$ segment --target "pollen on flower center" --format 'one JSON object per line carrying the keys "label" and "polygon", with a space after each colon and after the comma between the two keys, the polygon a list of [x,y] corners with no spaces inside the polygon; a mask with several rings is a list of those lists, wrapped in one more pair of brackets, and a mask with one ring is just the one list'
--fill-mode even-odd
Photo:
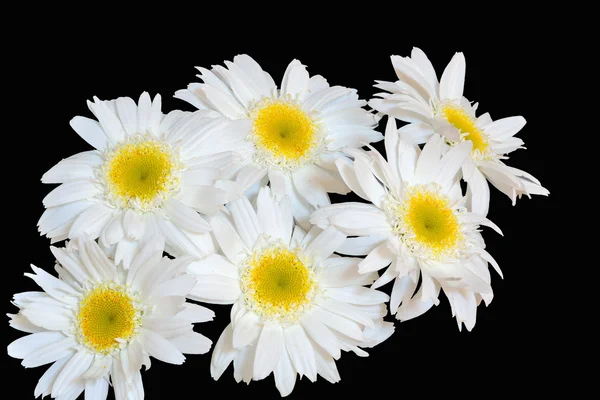
{"label": "pollen on flower center", "polygon": [[304,162],[311,157],[319,143],[319,127],[307,113],[297,103],[280,100],[263,102],[251,114],[253,125],[253,140],[260,155],[267,161],[282,167],[299,164]]}
{"label": "pollen on flower center", "polygon": [[442,107],[442,114],[447,121],[461,132],[463,139],[471,141],[473,145],[473,152],[478,152],[481,154],[487,153],[489,147],[489,143],[485,135],[476,125],[475,119],[462,108],[450,105]]}
{"label": "pollen on flower center", "polygon": [[248,306],[260,315],[267,319],[293,319],[300,312],[310,305],[315,289],[314,273],[300,259],[296,253],[284,247],[275,247],[257,253],[251,256],[242,275],[242,282],[243,290],[246,295]]}
{"label": "pollen on flower center", "polygon": [[389,211],[393,224],[395,232],[408,247],[414,252],[431,259],[441,260],[456,256],[463,246],[465,239],[458,217],[448,197],[440,192],[437,183],[427,185],[416,185],[406,189],[402,201],[391,198],[387,201]]}
{"label": "pollen on flower center", "polygon": [[76,318],[78,339],[92,350],[99,353],[107,354],[118,347],[120,343],[115,339],[129,340],[137,333],[140,317],[133,297],[128,293],[124,287],[111,282],[110,284],[102,284],[88,291],[80,303]]}
{"label": "pollen on flower center", "polygon": [[178,163],[169,146],[154,139],[141,137],[135,139],[120,146],[111,153],[104,167],[106,179],[111,197],[120,207],[147,210],[156,206],[178,183],[176,175],[178,171]]}

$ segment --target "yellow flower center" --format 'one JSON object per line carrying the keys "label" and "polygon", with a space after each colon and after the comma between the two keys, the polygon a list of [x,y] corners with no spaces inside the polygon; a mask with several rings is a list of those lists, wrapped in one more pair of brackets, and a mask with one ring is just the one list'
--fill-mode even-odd
{"label": "yellow flower center", "polygon": [[448,197],[439,192],[437,183],[427,185],[418,185],[407,188],[404,193],[404,198],[401,202],[392,198],[388,198],[388,210],[393,223],[394,231],[409,248],[422,257],[439,260],[445,260],[456,257],[459,251],[464,247],[465,237],[458,217]]}
{"label": "yellow flower center", "polygon": [[78,312],[76,316],[79,340],[96,352],[106,354],[118,347],[119,343],[116,339],[122,339],[127,341],[133,337],[139,325],[139,314],[135,306],[133,299],[122,286],[113,284],[103,284],[89,291],[80,303]]}
{"label": "yellow flower center", "polygon": [[424,192],[426,193],[418,193],[410,198],[408,206],[408,221],[418,241],[429,247],[438,251],[453,247],[457,241],[460,231],[458,220],[449,204],[448,199],[437,195]]}
{"label": "yellow flower center", "polygon": [[175,176],[178,168],[178,164],[169,148],[166,144],[151,139],[149,140],[138,140],[122,145],[112,153],[106,165],[106,177],[110,191],[113,197],[121,207],[128,208],[136,207],[142,209],[152,208],[162,198],[170,192],[178,182]]}
{"label": "yellow flower center", "polygon": [[265,318],[292,319],[309,305],[315,289],[314,273],[299,258],[297,254],[284,247],[276,247],[258,253],[251,257],[242,276],[242,282],[243,290],[247,297],[250,308]]}
{"label": "yellow flower center", "polygon": [[264,152],[263,157],[267,158],[271,163],[283,165],[291,163],[296,165],[312,155],[318,141],[317,126],[307,113],[298,105],[294,103],[279,100],[277,101],[268,101],[251,113],[251,118],[253,122],[253,138],[259,152]]}
{"label": "yellow flower center", "polygon": [[463,136],[463,139],[471,141],[473,145],[473,152],[477,151],[482,154],[486,153],[489,147],[489,143],[485,135],[476,125],[475,119],[461,108],[451,105],[447,105],[442,108],[443,115],[448,122],[460,131]]}

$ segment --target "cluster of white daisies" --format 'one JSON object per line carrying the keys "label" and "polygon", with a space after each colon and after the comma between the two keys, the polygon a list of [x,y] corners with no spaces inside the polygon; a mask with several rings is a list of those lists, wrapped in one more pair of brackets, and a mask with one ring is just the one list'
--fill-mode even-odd
{"label": "cluster of white daisies", "polygon": [[[440,290],[446,295],[458,325],[473,329],[478,304],[493,300],[489,263],[501,275],[498,265],[486,250],[479,226],[500,230],[487,217],[490,183],[515,201],[520,195],[549,194],[532,175],[504,164],[507,154],[523,146],[523,141],[513,136],[526,124],[521,116],[493,121],[488,113],[476,117],[476,106],[463,97],[466,61],[462,53],[455,54],[439,80],[432,65],[422,50],[415,48],[409,57],[391,57],[398,80],[374,85],[383,91],[367,103],[353,89],[331,85],[321,76],[311,76],[297,59],[288,64],[280,88],[252,58],[244,54],[211,69],[199,68],[201,82],[175,93],[199,111],[162,113],[160,96],[141,95],[137,103],[129,97],[87,102],[95,118],[75,117],[70,126],[95,149],[62,160],[42,176],[43,183],[60,184],[46,196],[38,230],[54,243],[67,240],[64,248],[51,247],[58,277],[36,267],[28,274],[43,290],[14,295],[19,312],[10,316],[10,326],[29,334],[8,345],[8,353],[28,368],[52,363],[35,387],[35,395],[74,400],[85,390],[85,399],[105,399],[111,384],[117,400],[144,398],[140,369],[150,367],[150,357],[172,364],[183,364],[186,354],[202,354],[211,350],[211,340],[193,330],[193,324],[213,320],[213,311],[194,302],[231,305],[231,321],[214,346],[210,368],[212,377],[217,380],[232,362],[236,382],[266,379],[273,372],[275,385],[283,397],[292,392],[298,374],[314,382],[318,375],[335,384],[340,378],[335,363],[346,350],[366,357],[365,348],[373,347],[393,335],[394,323],[384,321],[388,307],[400,322],[415,318],[439,303]],[[331,204],[328,193],[346,194],[352,191],[365,201]],[[388,115],[385,136],[375,130],[382,115]],[[369,144],[383,140],[386,158]],[[390,296],[376,289],[394,280]],[[396,119],[408,123],[397,130]]]}

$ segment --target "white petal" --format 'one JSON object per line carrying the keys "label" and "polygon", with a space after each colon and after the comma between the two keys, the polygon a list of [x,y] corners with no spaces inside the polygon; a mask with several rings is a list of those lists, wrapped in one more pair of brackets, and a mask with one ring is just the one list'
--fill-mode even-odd
{"label": "white petal", "polygon": [[257,214],[263,232],[271,237],[280,239],[285,243],[289,243],[294,225],[290,201],[289,197],[286,196],[278,202],[274,198],[269,187],[264,187],[260,189],[257,199]]}
{"label": "white petal", "polygon": [[383,234],[391,231],[391,227],[385,214],[375,206],[361,203],[355,203],[349,202],[329,206],[316,210],[311,217],[311,222],[316,225],[324,228],[330,225],[334,226],[347,235],[374,235]]}
{"label": "white petal", "polygon": [[159,235],[157,235],[143,245],[140,250],[133,259],[129,267],[126,283],[128,285],[134,285],[136,281],[137,275],[140,270],[148,270],[152,268],[161,260],[164,247],[164,239]]}
{"label": "white petal", "polygon": [[62,396],[71,382],[79,379],[92,363],[94,355],[86,351],[79,351],[68,361],[56,378],[52,387],[52,397],[57,397]]}
{"label": "white petal", "polygon": [[365,326],[373,326],[373,321],[364,313],[350,304],[336,300],[332,298],[325,298],[317,300],[317,304],[324,309],[334,313],[345,318],[347,318]]}
{"label": "white petal", "polygon": [[41,332],[25,336],[18,339],[9,344],[7,348],[8,355],[14,358],[23,359],[28,357],[32,353],[46,347],[51,346],[65,338],[64,334],[60,332]]}
{"label": "white petal", "polygon": [[224,215],[216,215],[211,218],[211,225],[215,236],[222,250],[229,260],[236,265],[244,259],[249,252],[249,251],[232,225]]}
{"label": "white petal", "polygon": [[85,199],[91,199],[100,193],[100,189],[91,182],[91,181],[83,179],[84,180],[78,180],[70,181],[59,186],[50,192],[43,200],[43,204],[47,208]]}
{"label": "white petal", "polygon": [[230,261],[223,256],[218,254],[212,254],[201,260],[193,262],[188,268],[188,272],[198,275],[219,275],[235,279],[239,278],[238,268],[229,262]]}
{"label": "white petal", "polygon": [[231,304],[237,300],[241,294],[240,285],[238,280],[216,275],[211,276],[209,275],[199,277],[195,287],[191,291],[187,297],[199,301],[215,304]]}
{"label": "white petal", "polygon": [[371,288],[376,289],[377,289],[392,281],[397,275],[396,269],[395,267],[395,263],[392,263],[379,278],[375,281],[371,287]]}
{"label": "white petal", "polygon": [[95,203],[95,201],[90,201],[85,200],[81,201],[77,201],[56,206],[51,207],[45,210],[38,223],[40,234],[45,235],[57,229],[64,228],[68,231],[73,220],[83,211]]}
{"label": "white petal", "polygon": [[254,379],[259,380],[266,378],[275,368],[279,362],[280,356],[284,347],[284,338],[282,326],[278,324],[266,324],[262,330],[257,344],[255,360],[254,361]]}
{"label": "white petal", "polygon": [[479,170],[474,163],[467,161],[463,167],[463,178],[468,183],[467,192],[467,206],[469,210],[482,216],[486,216],[489,210],[490,194],[489,186],[485,177]]}
{"label": "white petal", "polygon": [[393,261],[394,255],[387,241],[383,241],[382,243],[377,246],[374,250],[369,253],[365,259],[358,264],[358,268],[359,273],[366,273],[376,271],[381,269],[387,266]]}
{"label": "white petal", "polygon": [[212,186],[199,186],[189,187],[182,187],[179,200],[183,203],[204,214],[212,214],[216,212],[225,201],[226,194],[224,191]]}
{"label": "white petal", "polygon": [[320,349],[316,347],[315,352],[315,356],[317,364],[318,373],[326,380],[331,383],[335,383],[339,382],[341,378],[339,374],[334,360],[326,354]]}
{"label": "white petal", "polygon": [[315,238],[308,246],[304,252],[305,255],[315,260],[323,260],[327,258],[336,251],[339,246],[343,243],[346,238],[346,236],[334,227],[328,227]]}
{"label": "white petal", "polygon": [[284,74],[281,86],[281,93],[289,95],[295,98],[305,93],[308,89],[309,74],[308,73],[305,66],[301,64],[299,60],[293,60],[288,66]]}
{"label": "white petal", "polygon": [[440,82],[440,100],[443,101],[447,99],[460,99],[463,95],[466,67],[466,63],[465,58],[462,52],[459,52],[455,54],[443,73]]}
{"label": "white petal", "polygon": [[167,214],[175,224],[184,229],[194,232],[202,233],[210,231],[210,225],[198,213],[174,198],[172,198],[165,203],[163,207]]}
{"label": "white petal", "polygon": [[73,337],[66,337],[59,341],[37,349],[32,352],[22,361],[22,365],[27,368],[31,368],[50,363],[72,354],[77,345],[77,343]]}
{"label": "white petal", "polygon": [[9,324],[11,327],[20,331],[28,333],[38,333],[47,331],[43,328],[39,327],[35,325],[24,316],[20,313],[18,314],[6,314],[10,319]]}
{"label": "white petal", "polygon": [[195,304],[189,303],[185,303],[184,305],[185,309],[177,314],[177,318],[185,319],[193,323],[213,321],[215,315],[213,311],[205,307]]}
{"label": "white petal", "polygon": [[85,385],[85,396],[84,400],[106,400],[108,393],[109,385],[108,380],[102,378],[92,380],[86,380]]}
{"label": "white petal", "polygon": [[341,333],[353,339],[360,341],[364,339],[362,331],[360,327],[354,322],[350,320],[330,312],[323,309],[315,308],[313,312],[319,319],[322,323],[336,331]]}
{"label": "white petal", "polygon": [[113,216],[111,220],[107,222],[99,237],[99,242],[102,246],[107,247],[119,242],[125,235],[122,223],[123,218],[123,214],[118,214]]}
{"label": "white petal", "polygon": [[151,330],[167,340],[187,333],[192,331],[193,327],[189,320],[167,317],[161,318],[163,317],[147,317],[144,321],[144,328]]}
{"label": "white petal", "polygon": [[171,342],[177,347],[180,352],[187,354],[204,354],[208,352],[212,344],[211,340],[201,334],[196,332],[191,331],[183,335],[171,338]]}
{"label": "white petal", "polygon": [[151,296],[157,299],[162,297],[173,296],[187,296],[192,290],[196,283],[196,276],[188,274],[184,274],[173,279],[165,281],[159,284],[155,288],[151,293]]}
{"label": "white petal", "polygon": [[73,302],[66,297],[70,296],[74,297],[78,296],[78,292],[69,285],[63,282],[41,269],[31,265],[31,267],[35,274],[27,273],[24,274],[32,279],[48,294],[58,300],[62,301],[66,301],[69,303]]}
{"label": "white petal", "polygon": [[210,372],[213,379],[218,380],[223,373],[236,356],[238,350],[234,349],[232,345],[232,339],[233,331],[232,326],[230,323],[225,329],[219,338],[214,348],[211,360]]}
{"label": "white petal", "polygon": [[248,248],[252,248],[261,233],[261,228],[256,211],[254,209],[246,197],[242,197],[230,203],[231,213],[238,233]]}
{"label": "white petal", "polygon": [[106,224],[112,217],[114,210],[103,203],[99,202],[83,211],[75,220],[71,226],[69,232],[69,238],[75,238],[83,234],[88,235],[91,239],[95,239],[100,236],[100,234]]}
{"label": "white petal", "polygon": [[107,376],[111,369],[113,361],[113,356],[104,356],[97,354],[94,359],[90,367],[82,376],[85,379],[93,380]]}
{"label": "white petal", "polygon": [[440,170],[440,164],[441,156],[444,145],[444,141],[442,137],[438,135],[433,135],[425,145],[417,161],[414,177],[417,183],[421,183],[426,184],[434,180],[434,179]]}
{"label": "white petal", "polygon": [[289,175],[272,168],[268,172],[272,190],[278,200],[279,200],[286,194],[290,197],[290,201],[292,208],[292,212],[297,223],[305,229],[310,229],[310,225],[309,221],[310,215],[314,209],[301,195],[298,191]]}
{"label": "white petal", "polygon": [[263,327],[263,325],[259,316],[253,312],[248,312],[240,318],[235,324],[233,330],[232,344],[234,348],[241,348],[250,345],[254,345],[259,337]]}
{"label": "white petal", "polygon": [[121,97],[117,98],[115,102],[119,118],[127,134],[130,135],[138,132],[138,125],[137,106],[135,102],[131,98],[127,97]]}
{"label": "white petal", "polygon": [[355,159],[354,165],[357,178],[362,189],[372,203],[379,208],[382,208],[382,203],[386,196],[386,193],[382,185],[373,174],[372,170],[366,161],[362,159]]}
{"label": "white petal", "polygon": [[203,85],[201,89],[202,92],[210,102],[216,111],[218,111],[226,117],[232,119],[236,119],[245,114],[244,109],[240,103],[230,95],[208,85]]}
{"label": "white petal", "polygon": [[205,255],[202,249],[198,247],[193,239],[194,234],[179,227],[172,222],[165,219],[157,215],[156,221],[160,231],[165,238],[166,239],[165,250],[176,257],[186,255],[191,255],[197,257],[204,257]]}
{"label": "white petal", "polygon": [[514,116],[516,117],[511,117],[500,119],[491,123],[485,127],[484,131],[495,141],[502,141],[506,140],[510,138],[520,131],[525,125],[526,121],[523,117],[519,116]]}
{"label": "white petal", "polygon": [[66,363],[70,360],[70,356],[57,360],[53,365],[49,367],[39,380],[35,388],[34,392],[34,396],[36,397],[49,395],[51,391],[51,388],[58,375],[62,370]]}
{"label": "white petal", "polygon": [[124,212],[123,218],[123,224],[124,232],[129,240],[137,240],[141,239],[144,233],[145,229],[145,225],[143,220],[143,216],[135,210],[129,209]]}
{"label": "white petal", "polygon": [[420,294],[421,290],[419,290],[412,299],[403,302],[403,303],[396,313],[396,318],[401,321],[406,321],[417,317],[423,314],[431,308],[434,304],[432,300],[422,301]]}
{"label": "white petal", "polygon": [[108,145],[108,139],[102,128],[98,122],[94,120],[85,117],[77,116],[70,121],[70,125],[77,133],[81,137],[89,144],[100,151],[104,151]]}
{"label": "white petal", "polygon": [[22,310],[21,313],[33,324],[48,330],[61,331],[68,331],[72,323],[72,316],[69,309],[63,307],[49,306],[47,303],[46,307],[39,307],[31,306]]}
{"label": "white petal", "polygon": [[327,192],[345,194],[350,190],[344,182],[333,177],[330,173],[315,165],[308,165],[298,169],[293,175],[292,179],[299,194],[310,204],[314,207],[321,207],[331,204]]}
{"label": "white petal", "polygon": [[181,352],[168,340],[153,331],[142,328],[141,336],[143,347],[151,356],[165,362],[178,365],[184,362],[185,358]]}
{"label": "white petal", "polygon": [[93,151],[88,151],[77,154],[61,161],[45,173],[41,178],[42,183],[62,183],[73,180],[82,179],[90,179],[94,177],[96,167],[102,163],[102,159],[101,154],[95,150]]}
{"label": "white petal", "polygon": [[408,57],[390,56],[396,73],[400,81],[409,85],[419,94],[421,100],[428,102],[432,99],[436,99],[438,94],[434,91],[434,87],[430,85],[430,81],[426,79],[419,69],[419,66],[416,61]]}
{"label": "white petal", "polygon": [[67,272],[72,276],[80,283],[82,283],[91,278],[91,277],[83,267],[63,249],[52,246],[49,248],[56,259]]}
{"label": "white petal", "polygon": [[297,373],[293,366],[289,356],[286,350],[282,348],[280,359],[273,372],[276,386],[281,396],[284,397],[288,396],[292,392],[295,385]]}
{"label": "white petal", "polygon": [[354,168],[353,162],[345,158],[340,158],[334,161],[340,175],[348,187],[356,194],[365,200],[369,200],[367,194],[363,190],[356,175]]}
{"label": "white petal", "polygon": [[256,346],[247,346],[240,349],[233,361],[234,369],[234,378],[236,382],[243,381],[248,384],[252,381],[253,375],[253,367],[255,355]]}
{"label": "white petal", "polygon": [[323,262],[323,268],[318,275],[318,280],[322,286],[328,288],[341,287],[353,285],[368,285],[374,282],[377,277],[377,273],[369,274],[359,274],[357,266],[361,260],[360,258],[340,257],[331,257]]}
{"label": "white petal", "polygon": [[364,236],[366,237],[347,238],[342,245],[338,248],[337,252],[343,254],[351,256],[360,256],[369,254],[372,251],[382,242],[386,239],[380,236]]}
{"label": "white petal", "polygon": [[340,301],[360,305],[368,305],[379,304],[388,301],[389,299],[388,295],[382,292],[360,286],[347,286],[349,287],[330,288],[326,291],[328,296]]}
{"label": "white petal", "polygon": [[126,377],[130,378],[137,372],[141,369],[143,360],[143,349],[141,344],[139,340],[132,340],[127,347],[120,352],[120,359],[123,370]]}
{"label": "white petal", "polygon": [[419,68],[419,71],[427,81],[433,90],[434,93],[438,93],[439,89],[439,84],[435,70],[431,62],[422,50],[414,46],[411,52],[411,58]]}
{"label": "white petal", "polygon": [[124,132],[125,132],[121,123],[117,116],[115,115],[116,109],[114,111],[110,109],[109,102],[100,100],[96,97],[94,97],[94,104],[88,101],[88,105],[90,109],[95,115],[99,122],[110,144],[115,144],[124,139]]}
{"label": "white petal", "polygon": [[89,240],[79,240],[79,254],[83,263],[82,265],[86,268],[89,276],[98,281],[106,281],[113,280],[117,274],[117,270],[113,261],[108,259],[108,258],[104,252],[95,241]]}
{"label": "white petal", "polygon": [[457,175],[465,161],[470,158],[470,156],[472,149],[472,141],[464,141],[453,147],[442,157],[439,166],[439,172],[435,175],[434,180],[440,184],[445,192],[449,192],[456,181]]}
{"label": "white petal", "polygon": [[420,122],[405,125],[398,130],[398,134],[408,139],[412,142],[416,144],[420,144],[425,143],[436,133],[432,126],[428,123]]}
{"label": "white petal", "polygon": [[315,381],[317,377],[317,370],[316,361],[314,355],[314,350],[302,326],[298,324],[295,324],[287,327],[283,330],[286,348],[293,365],[298,373],[302,375],[306,375],[311,382]]}
{"label": "white petal", "polygon": [[313,340],[331,356],[336,359],[340,358],[341,353],[337,338],[334,333],[321,322],[318,316],[309,312],[300,318],[300,323]]}

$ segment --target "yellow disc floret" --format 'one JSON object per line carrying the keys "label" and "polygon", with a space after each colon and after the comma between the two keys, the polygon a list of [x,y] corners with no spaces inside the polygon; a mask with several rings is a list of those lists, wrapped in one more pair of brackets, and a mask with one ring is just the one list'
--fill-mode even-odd
{"label": "yellow disc floret", "polygon": [[440,192],[437,183],[427,185],[417,185],[407,188],[401,201],[392,198],[388,199],[388,211],[393,222],[394,231],[409,248],[423,257],[443,261],[456,257],[464,246],[465,237],[455,209],[447,196]]}
{"label": "yellow disc floret", "polygon": [[136,207],[143,210],[153,207],[177,185],[176,173],[178,169],[178,164],[168,145],[153,139],[134,140],[124,144],[113,151],[105,166],[105,173],[110,193],[120,206],[126,208]]}
{"label": "yellow disc floret", "polygon": [[265,318],[292,319],[309,305],[314,294],[315,288],[314,272],[303,263],[296,253],[284,247],[276,247],[256,253],[250,258],[242,275],[242,285],[248,301],[248,305],[256,312]]}
{"label": "yellow disc floret", "polygon": [[485,134],[478,128],[474,117],[470,115],[462,108],[451,105],[447,105],[442,108],[442,114],[447,121],[461,132],[463,140],[468,140],[472,142],[473,146],[473,153],[477,152],[482,155],[486,154],[489,149],[489,143]]}
{"label": "yellow disc floret", "polygon": [[253,124],[253,139],[260,157],[269,162],[283,167],[302,163],[311,157],[319,143],[319,127],[313,120],[297,103],[280,100],[275,101],[268,101],[261,104],[250,114]]}
{"label": "yellow disc floret", "polygon": [[122,286],[115,284],[102,284],[88,291],[79,304],[79,309],[76,316],[78,339],[95,352],[106,354],[118,347],[119,343],[116,339],[127,341],[136,334],[139,323],[139,314],[133,298]]}

